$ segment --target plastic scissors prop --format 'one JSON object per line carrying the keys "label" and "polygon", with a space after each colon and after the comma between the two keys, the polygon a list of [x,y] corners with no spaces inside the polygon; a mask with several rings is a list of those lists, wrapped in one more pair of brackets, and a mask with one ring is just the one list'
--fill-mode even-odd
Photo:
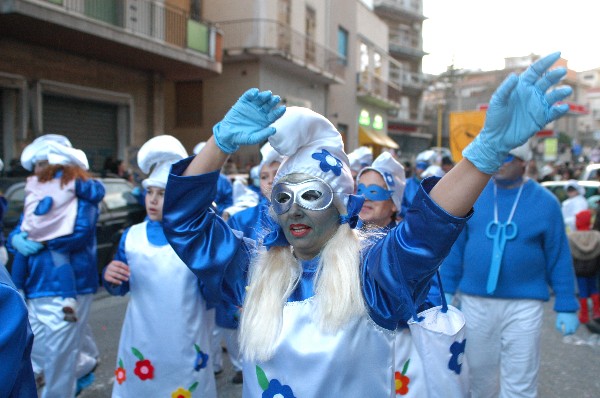
{"label": "plastic scissors prop", "polygon": [[486,228],[486,236],[493,240],[492,260],[486,288],[487,294],[492,294],[496,288],[501,264],[505,247],[507,241],[515,238],[518,232],[517,225],[511,221],[506,223],[502,223],[495,221],[491,221]]}

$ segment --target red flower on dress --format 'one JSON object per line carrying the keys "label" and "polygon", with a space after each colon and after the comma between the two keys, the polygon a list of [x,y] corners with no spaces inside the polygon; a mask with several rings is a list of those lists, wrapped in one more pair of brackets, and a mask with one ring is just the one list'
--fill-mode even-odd
{"label": "red flower on dress", "polygon": [[134,370],[134,374],[135,374],[142,380],[152,379],[153,377],[154,368],[150,361],[151,360],[143,359],[145,360],[138,361],[136,362],[136,366]]}
{"label": "red flower on dress", "polygon": [[132,351],[135,356],[140,360],[136,362],[136,366],[134,370],[134,374],[138,376],[142,380],[153,379],[154,368],[150,360],[144,358],[140,351],[133,347],[132,346]]}
{"label": "red flower on dress", "polygon": [[123,366],[123,363],[121,359],[119,359],[119,366],[115,371],[114,373],[116,377],[116,381],[117,381],[119,385],[123,383],[126,379],[126,371]]}
{"label": "red flower on dress", "polygon": [[396,394],[402,395],[406,395],[408,392],[408,385],[410,381],[409,377],[406,376],[402,374],[398,371],[396,371],[395,374],[395,385],[396,391],[395,389]]}

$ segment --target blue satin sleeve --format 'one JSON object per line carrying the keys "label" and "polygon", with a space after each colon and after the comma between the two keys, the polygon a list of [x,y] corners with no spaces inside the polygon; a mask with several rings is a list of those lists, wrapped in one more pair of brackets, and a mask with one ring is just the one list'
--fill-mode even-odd
{"label": "blue satin sleeve", "polygon": [[233,206],[233,190],[232,185],[228,178],[225,175],[219,174],[219,178],[217,184],[217,193],[215,198],[215,202],[217,205],[217,211],[218,215],[222,215],[223,211],[229,207]]}
{"label": "blue satin sleeve", "polygon": [[77,198],[88,201],[94,204],[98,204],[105,196],[105,190],[104,186],[100,181],[93,179],[84,180],[80,179],[76,179],[75,190]]}
{"label": "blue satin sleeve", "polygon": [[437,205],[428,194],[439,179],[430,178],[423,181],[403,221],[395,228],[365,251],[363,273],[363,292],[371,316],[376,323],[388,329],[395,329],[399,323],[407,321],[420,306],[425,302],[432,277],[462,230],[472,211],[464,218],[450,215]]}
{"label": "blue satin sleeve", "polygon": [[36,389],[30,356],[33,340],[33,336],[28,320],[27,309],[25,303],[14,287],[6,269],[0,269],[0,316],[2,323],[0,330],[0,375],[0,397],[37,397]]}
{"label": "blue satin sleeve", "polygon": [[[106,281],[104,277],[106,269],[108,265],[103,268],[102,274],[102,283],[108,293],[112,295],[116,295],[123,296],[129,292],[129,281],[124,282],[120,285],[116,285]],[[123,233],[120,240],[118,248],[115,254],[113,259],[127,264],[127,261],[125,249],[125,240],[130,228],[127,228]]]}
{"label": "blue satin sleeve", "polygon": [[210,207],[216,194],[219,171],[193,176],[181,176],[193,158],[187,158],[173,165],[169,177],[165,193],[163,212],[163,226],[167,239],[177,254],[202,282],[206,300],[217,304],[221,299],[241,307],[245,293],[247,271],[250,261],[250,254],[255,245],[254,241],[244,238],[242,233],[232,230]]}

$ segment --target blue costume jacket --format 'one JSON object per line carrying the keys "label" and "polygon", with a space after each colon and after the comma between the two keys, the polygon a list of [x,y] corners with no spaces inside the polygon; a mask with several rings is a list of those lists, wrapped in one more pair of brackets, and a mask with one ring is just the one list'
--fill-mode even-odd
{"label": "blue costume jacket", "polygon": [[98,205],[105,195],[105,189],[101,182],[91,179],[84,181],[77,179],[76,184],[76,193],[78,198],[85,198],[89,200],[78,200],[78,207],[74,230],[72,234],[54,239],[47,242],[45,247],[35,254],[28,257],[24,257],[13,249],[10,243],[14,235],[21,232],[20,228],[22,217],[19,223],[10,234],[7,243],[7,247],[15,256],[15,261],[27,261],[27,275],[13,273],[12,277],[17,287],[24,290],[27,298],[35,298],[51,296],[67,296],[74,292],[63,292],[55,271],[55,267],[51,257],[50,250],[55,250],[65,253],[69,253],[71,264],[74,270],[77,294],[92,294],[96,292],[99,285],[97,267],[96,223],[99,213]]}
{"label": "blue costume jacket", "polygon": [[30,356],[33,342],[33,335],[29,323],[27,309],[24,301],[16,290],[6,269],[0,265],[0,318],[2,319],[0,329],[0,397],[13,398],[37,398],[37,393]]}
{"label": "blue costume jacket", "polygon": [[400,217],[404,218],[415,196],[420,188],[421,181],[414,176],[405,181],[406,183],[401,205]]}
{"label": "blue costume jacket", "polygon": [[[390,330],[395,330],[399,322],[408,320],[413,314],[415,307],[423,303],[428,292],[429,282],[464,225],[466,218],[458,218],[450,215],[434,203],[427,194],[436,183],[437,179],[428,179],[424,183],[403,223],[367,248],[363,253],[362,276],[363,295],[371,317],[378,325]],[[204,283],[206,295],[215,302],[223,298],[234,305],[241,306],[246,292],[248,269],[256,242],[243,236],[241,232],[233,230],[209,208],[216,194],[217,172],[194,176],[181,177],[192,158],[181,161],[173,165],[165,194],[164,213],[164,227],[167,238],[176,252],[190,268]],[[314,270],[319,258],[301,262],[305,272],[288,301],[304,300],[313,296]]]}

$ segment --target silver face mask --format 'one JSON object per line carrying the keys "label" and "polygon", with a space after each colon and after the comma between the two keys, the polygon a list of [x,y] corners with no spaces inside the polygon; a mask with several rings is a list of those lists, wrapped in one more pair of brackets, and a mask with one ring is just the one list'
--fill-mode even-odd
{"label": "silver face mask", "polygon": [[333,192],[330,186],[322,180],[317,178],[311,178],[311,179],[298,183],[282,182],[275,185],[272,190],[271,197],[271,203],[274,211],[278,215],[288,212],[294,203],[305,209],[318,211],[326,209],[333,203]]}

